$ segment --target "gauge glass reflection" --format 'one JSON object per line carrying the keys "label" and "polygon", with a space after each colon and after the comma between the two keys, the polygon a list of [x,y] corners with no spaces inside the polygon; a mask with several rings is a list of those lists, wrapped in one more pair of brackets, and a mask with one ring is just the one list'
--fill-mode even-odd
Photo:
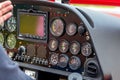
{"label": "gauge glass reflection", "polygon": [[4,43],[4,37],[2,33],[0,33],[0,44],[3,45]]}
{"label": "gauge glass reflection", "polygon": [[68,57],[66,54],[61,54],[59,57],[59,64],[58,62],[59,67],[64,68],[67,66],[69,58]]}
{"label": "gauge glass reflection", "polygon": [[7,27],[6,25],[8,31],[13,32],[16,28],[16,22],[15,17],[12,16],[12,17],[8,19],[7,23]]}
{"label": "gauge glass reflection", "polygon": [[52,24],[51,25],[50,32],[51,30],[52,35],[57,36],[61,36],[63,34],[64,28],[64,24],[63,20],[58,18],[58,19],[53,20]]}
{"label": "gauge glass reflection", "polygon": [[85,44],[84,42],[81,49],[81,53],[85,56],[87,56],[91,55],[92,51],[91,44],[87,42]]}
{"label": "gauge glass reflection", "polygon": [[55,65],[53,66],[57,65],[59,57],[58,59],[58,56],[60,56],[56,53],[52,53],[50,59],[50,64]]}
{"label": "gauge glass reflection", "polygon": [[16,43],[16,38],[14,34],[10,34],[9,36],[8,34],[7,40],[7,44],[8,48],[13,49],[15,47]]}
{"label": "gauge glass reflection", "polygon": [[70,36],[74,35],[77,31],[77,25],[73,23],[72,23],[68,25],[67,24],[66,31],[69,36]]}
{"label": "gauge glass reflection", "polygon": [[78,54],[80,50],[80,46],[79,42],[75,41],[73,41],[70,46],[70,51],[73,55],[77,55]]}
{"label": "gauge glass reflection", "polygon": [[58,47],[58,41],[55,39],[50,39],[49,44],[49,48],[51,51],[55,51]]}
{"label": "gauge glass reflection", "polygon": [[80,58],[79,58],[76,56],[72,56],[70,59],[69,63],[69,67],[73,70],[77,70],[81,65],[81,63]]}
{"label": "gauge glass reflection", "polygon": [[68,50],[69,44],[67,40],[61,40],[60,44],[59,45],[59,49],[62,53],[66,53]]}

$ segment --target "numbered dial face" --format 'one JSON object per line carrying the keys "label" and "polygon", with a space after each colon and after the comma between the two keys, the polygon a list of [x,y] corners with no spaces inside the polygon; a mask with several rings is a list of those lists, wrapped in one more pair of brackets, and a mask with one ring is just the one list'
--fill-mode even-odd
{"label": "numbered dial face", "polygon": [[49,44],[49,48],[51,51],[55,51],[58,47],[58,41],[55,39],[50,39]]}
{"label": "numbered dial face", "polygon": [[59,62],[58,63],[59,67],[64,68],[67,66],[69,58],[68,57],[66,54],[61,54],[59,57]]}
{"label": "numbered dial face", "polygon": [[75,56],[72,56],[70,59],[69,63],[69,67],[73,70],[77,70],[81,65],[81,62],[79,58]]}
{"label": "numbered dial face", "polygon": [[4,43],[4,37],[2,33],[0,33],[0,44],[3,45]]}
{"label": "numbered dial face", "polygon": [[50,59],[50,64],[55,65],[57,65],[59,57],[57,56],[60,56],[56,53],[52,53]]}
{"label": "numbered dial face", "polygon": [[7,22],[7,26],[6,26],[8,31],[13,32],[16,28],[16,22],[15,17],[10,17],[12,18],[9,18]]}
{"label": "numbered dial face", "polygon": [[57,36],[61,36],[63,34],[64,28],[64,24],[63,20],[58,18],[58,19],[53,20],[52,24],[51,25],[50,30],[52,34],[52,35]]}
{"label": "numbered dial face", "polygon": [[62,53],[66,53],[68,50],[69,45],[68,41],[64,40],[61,40],[60,44],[59,45],[59,49]]}
{"label": "numbered dial face", "polygon": [[70,51],[73,55],[77,55],[78,54],[80,50],[80,46],[79,42],[75,41],[73,41],[70,46]]}
{"label": "numbered dial face", "polygon": [[91,44],[87,42],[85,43],[83,43],[81,50],[81,51],[84,56],[88,56],[91,55],[92,51]]}
{"label": "numbered dial face", "polygon": [[73,23],[72,23],[68,25],[67,24],[66,31],[69,36],[70,36],[74,35],[77,31],[77,25]]}
{"label": "numbered dial face", "polygon": [[15,47],[16,43],[16,38],[14,34],[10,34],[9,36],[8,34],[7,41],[7,46],[9,49],[13,49]]}

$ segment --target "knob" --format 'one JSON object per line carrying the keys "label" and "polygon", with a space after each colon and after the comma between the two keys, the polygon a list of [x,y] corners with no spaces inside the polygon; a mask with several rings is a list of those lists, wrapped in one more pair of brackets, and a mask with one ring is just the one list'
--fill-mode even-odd
{"label": "knob", "polygon": [[78,31],[80,35],[84,35],[83,34],[85,31],[85,29],[83,25],[81,25],[78,27]]}
{"label": "knob", "polygon": [[32,62],[33,63],[37,62],[36,61],[36,57],[33,57]]}
{"label": "knob", "polygon": [[48,60],[45,60],[44,65],[48,65]]}
{"label": "knob", "polygon": [[83,80],[82,76],[80,75],[82,74],[76,73],[72,73],[68,76],[68,80]]}
{"label": "knob", "polygon": [[24,58],[26,57],[22,56],[20,58],[21,61],[24,61]]}
{"label": "knob", "polygon": [[27,60],[25,61],[29,62],[30,60],[30,56],[27,56]]}
{"label": "knob", "polygon": [[36,58],[35,61],[36,64],[39,63],[39,58]]}
{"label": "knob", "polygon": [[26,48],[24,46],[20,46],[18,49],[18,54],[20,55],[24,55],[26,52]]}
{"label": "knob", "polygon": [[44,64],[45,63],[45,59],[42,59],[42,63],[40,64]]}
{"label": "knob", "polygon": [[39,58],[39,64],[43,63],[42,62],[42,58]]}
{"label": "knob", "polygon": [[20,55],[17,54],[14,59],[14,60],[18,60],[18,56]]}

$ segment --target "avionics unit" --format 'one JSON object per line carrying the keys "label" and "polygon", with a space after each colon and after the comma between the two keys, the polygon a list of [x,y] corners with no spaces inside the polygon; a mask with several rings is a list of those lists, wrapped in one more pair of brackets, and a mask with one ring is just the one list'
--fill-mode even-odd
{"label": "avionics unit", "polygon": [[48,36],[47,31],[48,33],[47,28],[47,26],[48,14],[45,12],[38,11],[34,10],[30,10],[18,9],[17,14],[18,14],[17,17],[18,28],[17,30],[18,34],[18,38],[24,40],[38,42],[42,42],[40,41],[45,42],[47,41],[47,34]]}

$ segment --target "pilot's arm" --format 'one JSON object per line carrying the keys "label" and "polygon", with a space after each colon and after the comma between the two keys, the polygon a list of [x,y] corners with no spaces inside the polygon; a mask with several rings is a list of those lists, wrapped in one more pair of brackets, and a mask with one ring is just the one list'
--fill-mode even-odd
{"label": "pilot's arm", "polygon": [[[4,48],[0,45],[0,80],[33,80],[31,78],[27,76],[24,72],[21,71],[17,63],[13,62],[8,56]],[[1,24],[10,17],[12,16],[12,13],[10,12],[13,8],[13,6],[12,6],[10,1],[3,1],[5,2],[0,2],[0,24]]]}

